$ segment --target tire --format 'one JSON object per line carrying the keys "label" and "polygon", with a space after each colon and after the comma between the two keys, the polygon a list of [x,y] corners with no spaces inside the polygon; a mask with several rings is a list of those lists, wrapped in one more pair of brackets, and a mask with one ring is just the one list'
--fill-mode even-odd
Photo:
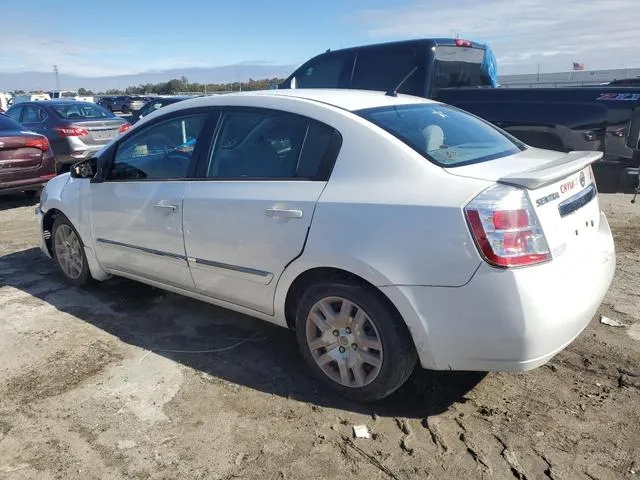
{"label": "tire", "polygon": [[[82,241],[77,231],[68,219],[64,215],[60,214],[55,219],[52,229],[52,237],[51,235],[53,258],[58,270],[68,283],[77,286],[83,286],[89,284],[92,280]],[[65,250],[69,256],[76,259],[80,266],[79,267],[77,262],[71,271],[67,265],[69,260],[64,257]],[[69,253],[69,246],[63,246],[59,241],[64,241],[65,245],[70,244],[72,250],[77,252],[74,256]]]}
{"label": "tire", "polygon": [[[417,354],[409,332],[403,320],[374,288],[337,280],[314,284],[305,291],[298,304],[296,315],[296,334],[301,352],[315,376],[327,387],[345,397],[360,402],[371,402],[385,398],[403,385],[415,368],[417,361]],[[318,315],[321,309],[325,310],[331,305],[330,315],[338,315],[329,322],[325,314]],[[352,304],[348,309],[351,313],[345,316],[341,314],[344,299]],[[351,318],[345,322],[354,327],[352,331],[342,323],[345,318]],[[316,346],[334,341],[329,348]],[[381,349],[370,348],[377,342]],[[318,322],[325,326],[324,330],[316,326]],[[328,325],[335,342],[327,332]],[[342,360],[326,360],[336,356]],[[311,320],[312,312],[316,320]],[[312,341],[315,348],[309,347]]]}

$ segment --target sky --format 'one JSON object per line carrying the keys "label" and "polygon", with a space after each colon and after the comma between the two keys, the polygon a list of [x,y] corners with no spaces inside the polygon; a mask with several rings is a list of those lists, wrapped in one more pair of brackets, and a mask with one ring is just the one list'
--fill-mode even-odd
{"label": "sky", "polygon": [[119,75],[178,68],[249,64],[299,65],[310,57],[328,49],[420,37],[459,37],[489,43],[497,55],[499,74],[535,73],[539,64],[542,72],[568,71],[572,62],[584,63],[588,70],[640,66],[640,11],[637,0],[325,0],[244,0],[238,1],[192,0],[181,2],[139,0],[81,1],[24,0],[2,5],[0,36],[0,72],[51,71],[55,63],[63,73],[93,77]]}

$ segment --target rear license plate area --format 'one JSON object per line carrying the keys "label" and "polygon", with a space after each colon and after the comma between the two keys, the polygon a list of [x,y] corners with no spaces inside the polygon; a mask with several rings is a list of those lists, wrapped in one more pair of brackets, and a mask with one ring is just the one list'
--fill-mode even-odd
{"label": "rear license plate area", "polygon": [[115,131],[113,130],[109,130],[107,131],[94,131],[93,130],[92,135],[95,140],[109,140],[115,137]]}

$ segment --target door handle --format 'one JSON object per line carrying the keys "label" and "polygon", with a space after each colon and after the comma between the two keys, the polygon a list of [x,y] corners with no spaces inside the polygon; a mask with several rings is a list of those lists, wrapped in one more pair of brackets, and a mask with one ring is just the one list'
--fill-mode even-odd
{"label": "door handle", "polygon": [[272,218],[279,218],[298,219],[303,217],[303,210],[299,209],[286,209],[274,208],[270,208],[265,211],[265,216]]}
{"label": "door handle", "polygon": [[160,204],[155,204],[154,207],[164,209],[168,209],[172,212],[177,212],[178,208],[178,206],[176,205],[168,204],[164,204],[158,203]]}

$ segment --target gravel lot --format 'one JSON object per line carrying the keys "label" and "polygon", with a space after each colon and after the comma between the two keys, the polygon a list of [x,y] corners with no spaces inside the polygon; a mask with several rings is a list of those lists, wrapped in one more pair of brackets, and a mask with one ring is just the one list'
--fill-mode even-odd
{"label": "gravel lot", "polygon": [[[600,312],[629,326],[615,327],[601,324],[598,316],[575,342],[547,365],[527,374],[494,374],[417,372],[405,387],[382,404],[372,406],[352,404],[320,390],[303,365],[292,333],[250,318],[126,280],[114,279],[87,289],[71,288],[61,282],[52,265],[39,251],[33,209],[36,203],[19,196],[0,197],[0,478],[19,479],[165,478],[264,479],[356,478],[361,479],[459,479],[463,478],[520,479],[597,479],[640,478],[640,377],[631,375],[640,373],[640,206],[629,204],[630,195],[602,195],[600,199],[616,237],[618,265],[615,281]],[[352,425],[366,424],[374,434],[372,439],[352,439]]]}

